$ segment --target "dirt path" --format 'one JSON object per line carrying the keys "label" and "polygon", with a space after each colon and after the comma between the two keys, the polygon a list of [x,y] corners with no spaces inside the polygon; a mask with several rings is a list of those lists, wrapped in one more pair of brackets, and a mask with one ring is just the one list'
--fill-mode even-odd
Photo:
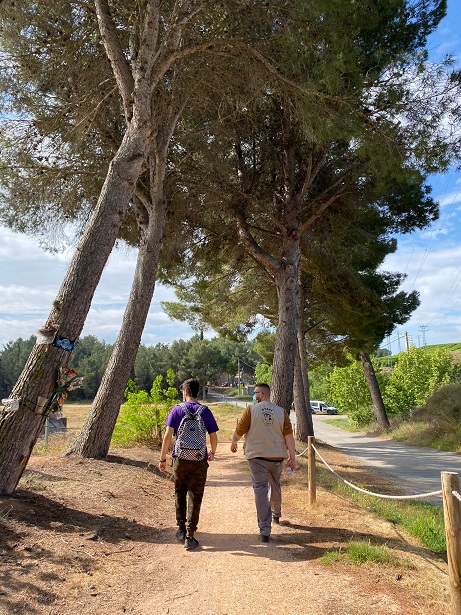
{"label": "dirt path", "polygon": [[370,588],[370,579],[358,570],[338,572],[320,564],[318,560],[324,551],[322,544],[323,528],[312,527],[307,518],[299,518],[285,506],[281,525],[274,527],[269,545],[259,543],[253,494],[247,464],[239,453],[238,457],[221,452],[218,462],[210,464],[209,476],[197,538],[200,542],[200,549],[189,553],[179,546],[165,545],[158,550],[156,559],[146,567],[146,580],[149,587],[158,590],[144,594],[133,612],[145,615],[154,613],[176,615],[191,613],[218,615],[241,613],[248,615],[263,615],[271,613],[291,615],[299,612],[318,615],[365,614],[370,610],[374,615],[395,613],[413,615],[418,612],[413,601],[409,605],[407,597],[400,595],[398,582],[387,583],[383,578],[381,589],[377,578]]}
{"label": "dirt path", "polygon": [[[114,615],[125,613],[136,615],[267,615],[273,613],[280,615],[369,615],[446,615],[449,603],[446,564],[404,536],[390,524],[323,490],[318,495],[318,506],[309,511],[306,501],[306,470],[301,466],[291,481],[283,479],[284,503],[282,523],[274,528],[270,544],[259,543],[252,489],[247,465],[240,453],[232,456],[225,443],[220,444],[218,461],[211,463],[198,532],[199,549],[188,552],[175,539],[173,486],[169,475],[159,475],[155,467],[159,454],[144,448],[115,452],[105,461],[50,456],[33,458],[15,496],[0,498],[0,614],[41,615]],[[397,559],[397,566],[379,565],[353,566],[342,561],[328,567],[319,561],[324,553],[345,548],[351,538],[387,545]],[[352,466],[345,457],[335,456],[335,467],[363,485],[368,477],[361,468]]]}

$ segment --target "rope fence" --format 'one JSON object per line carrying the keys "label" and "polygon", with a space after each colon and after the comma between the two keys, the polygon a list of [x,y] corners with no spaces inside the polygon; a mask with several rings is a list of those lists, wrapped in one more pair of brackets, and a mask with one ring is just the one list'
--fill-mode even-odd
{"label": "rope fence", "polygon": [[307,450],[308,468],[308,490],[309,504],[314,505],[316,501],[316,455],[329,471],[345,484],[352,488],[369,496],[386,499],[399,500],[412,500],[430,497],[442,496],[445,526],[445,532],[447,548],[447,556],[450,585],[451,606],[450,615],[461,615],[461,498],[458,472],[441,472],[442,490],[406,496],[405,495],[397,496],[372,492],[355,485],[344,478],[331,467],[314,445],[315,440],[314,436],[309,436],[307,449],[295,455],[300,458]]}
{"label": "rope fence", "polygon": [[442,490],[415,495],[399,496],[383,494],[376,493],[359,487],[348,481],[342,477],[330,466],[322,456],[316,447],[313,444],[312,446],[314,450],[324,465],[336,476],[344,483],[356,490],[368,495],[384,499],[403,500],[417,499],[429,497],[440,496],[442,495]]}

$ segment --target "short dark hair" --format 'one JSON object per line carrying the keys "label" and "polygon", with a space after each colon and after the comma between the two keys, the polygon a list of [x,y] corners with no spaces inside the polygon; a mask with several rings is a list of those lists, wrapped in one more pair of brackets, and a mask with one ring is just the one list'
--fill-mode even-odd
{"label": "short dark hair", "polygon": [[200,383],[195,379],[191,378],[186,380],[180,385],[180,391],[184,392],[192,397],[196,398],[199,392],[200,388]]}
{"label": "short dark hair", "polygon": [[255,389],[257,387],[266,389],[268,395],[269,393],[270,395],[270,388],[268,384],[264,383],[256,383],[254,386]]}

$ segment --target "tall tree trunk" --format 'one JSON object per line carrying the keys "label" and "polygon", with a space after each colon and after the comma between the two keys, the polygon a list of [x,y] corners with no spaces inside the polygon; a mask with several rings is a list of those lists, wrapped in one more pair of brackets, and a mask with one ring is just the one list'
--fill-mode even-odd
{"label": "tall tree trunk", "polygon": [[308,410],[309,406],[309,395],[306,391],[306,384],[308,388],[307,374],[304,373],[300,356],[297,354],[295,362],[294,385],[294,401],[296,417],[296,439],[300,441],[306,442],[308,437],[314,435],[313,428],[312,413]]}
{"label": "tall tree trunk", "polygon": [[[56,325],[60,336],[73,341],[80,335],[96,288],[113,246],[146,158],[149,130],[148,121],[138,122],[135,118],[128,127],[119,149],[110,166],[98,203],[85,232],[75,252],[48,319]],[[57,383],[58,368],[69,361],[69,352],[52,346],[36,344],[10,396],[19,402],[19,409],[6,407],[0,417],[0,493],[11,494],[19,481],[26,466],[45,419],[46,408],[41,401],[51,399]]]}
{"label": "tall tree trunk", "polygon": [[102,458],[107,455],[126,386],[136,358],[155,288],[159,259],[163,240],[167,214],[167,203],[164,190],[169,146],[175,127],[183,109],[183,105],[172,105],[167,115],[165,108],[160,121],[157,117],[152,122],[152,133],[150,163],[150,197],[138,192],[138,206],[137,219],[140,236],[140,242],[136,268],[129,299],[124,315],[122,326],[101,383],[81,432],[68,451],[85,457]]}
{"label": "tall tree trunk", "polygon": [[363,369],[365,378],[369,388],[372,399],[375,414],[378,425],[384,429],[388,429],[390,425],[375,372],[370,358],[368,354],[364,352],[360,352],[359,354]]}
{"label": "tall tree trunk", "polygon": [[295,365],[294,386],[294,394],[296,418],[296,438],[301,441],[307,441],[308,436],[313,436],[314,432],[312,416],[310,409],[310,398],[306,348],[305,343],[304,318],[304,311],[306,303],[306,281],[300,270],[299,275],[298,310],[297,319],[297,349]]}
{"label": "tall tree trunk", "polygon": [[124,315],[122,326],[98,391],[80,434],[69,449],[68,453],[76,453],[84,457],[103,458],[107,455],[128,379],[135,361],[154,291],[166,217],[166,202],[160,199],[153,214],[149,216],[148,227],[140,243],[135,274],[128,303]]}
{"label": "tall tree trunk", "polygon": [[278,405],[288,410],[290,408],[293,394],[294,367],[297,350],[297,316],[298,288],[299,242],[296,236],[291,235],[286,238],[284,254],[275,275],[278,303],[278,322],[276,334],[273,366],[271,399]]}

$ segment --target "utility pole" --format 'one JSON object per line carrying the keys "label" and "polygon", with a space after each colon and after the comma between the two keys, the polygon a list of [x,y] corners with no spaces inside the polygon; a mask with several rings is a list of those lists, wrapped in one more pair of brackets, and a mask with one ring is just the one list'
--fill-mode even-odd
{"label": "utility pole", "polygon": [[425,332],[428,328],[428,325],[422,325],[418,328],[422,331],[422,334],[423,346],[426,346],[426,341]]}
{"label": "utility pole", "polygon": [[408,333],[406,332],[404,333],[405,349],[408,353],[409,352],[409,348]]}

